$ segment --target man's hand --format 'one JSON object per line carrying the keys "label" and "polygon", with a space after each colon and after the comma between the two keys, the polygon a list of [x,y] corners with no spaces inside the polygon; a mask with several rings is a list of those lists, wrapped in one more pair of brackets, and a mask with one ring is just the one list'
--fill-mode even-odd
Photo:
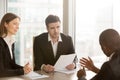
{"label": "man's hand", "polygon": [[84,67],[82,68],[84,69],[80,69],[77,73],[77,75],[78,79],[79,79],[86,76],[86,73]]}
{"label": "man's hand", "polygon": [[66,69],[71,70],[73,70],[75,68],[75,64],[73,63],[68,65],[67,64]]}
{"label": "man's hand", "polygon": [[54,70],[54,66],[48,64],[43,66],[43,70],[46,72],[53,72]]}
{"label": "man's hand", "polygon": [[100,70],[96,67],[95,67],[93,62],[91,58],[89,56],[88,59],[84,58],[80,59],[80,62],[81,66],[87,68],[87,69],[92,71],[96,73],[100,72],[98,71]]}

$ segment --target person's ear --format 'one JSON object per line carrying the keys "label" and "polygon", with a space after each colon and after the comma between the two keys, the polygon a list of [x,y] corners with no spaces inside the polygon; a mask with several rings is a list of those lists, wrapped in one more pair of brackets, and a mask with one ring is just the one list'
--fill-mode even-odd
{"label": "person's ear", "polygon": [[5,21],[4,25],[7,29],[8,25]]}

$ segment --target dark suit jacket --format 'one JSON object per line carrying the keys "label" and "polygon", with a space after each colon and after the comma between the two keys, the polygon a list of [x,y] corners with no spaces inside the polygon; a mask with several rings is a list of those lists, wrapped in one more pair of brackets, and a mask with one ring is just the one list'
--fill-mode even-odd
{"label": "dark suit jacket", "polygon": [[115,51],[115,52],[110,61],[105,62],[102,66],[101,69],[97,75],[90,80],[120,80],[120,50],[119,50]]}
{"label": "dark suit jacket", "polygon": [[[102,66],[98,74],[95,75],[97,76],[95,76],[90,80],[120,80],[120,50],[116,50],[118,51],[115,51],[115,53],[112,57],[110,61],[105,62]],[[82,77],[82,78],[78,80],[86,80],[86,79]]]}
{"label": "dark suit jacket", "polygon": [[54,57],[52,46],[50,41],[48,41],[48,33],[44,33],[34,38],[33,52],[34,54],[34,70],[40,70],[42,64],[49,64],[54,66],[54,65],[60,56],[61,55],[63,55],[75,53],[72,40],[70,36],[67,36],[61,33],[60,36],[61,34],[62,42],[59,42],[58,45],[56,57]]}
{"label": "dark suit jacket", "polygon": [[[0,77],[4,77],[13,76],[20,75],[24,74],[23,67],[16,64],[15,61],[14,53],[13,54],[13,59],[11,59],[10,51],[9,50],[8,46],[4,40],[4,39],[0,37]],[[14,52],[14,48],[14,44],[13,43],[12,52]]]}

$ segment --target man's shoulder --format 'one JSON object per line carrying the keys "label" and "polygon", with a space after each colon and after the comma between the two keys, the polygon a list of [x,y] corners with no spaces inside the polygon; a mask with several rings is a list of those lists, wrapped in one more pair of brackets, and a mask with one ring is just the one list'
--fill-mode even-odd
{"label": "man's shoulder", "polygon": [[34,41],[42,42],[47,40],[48,36],[48,33],[42,33],[34,37]]}
{"label": "man's shoulder", "polygon": [[48,35],[47,31],[46,33],[42,33],[36,36],[34,37],[36,38],[40,38],[49,36]]}
{"label": "man's shoulder", "polygon": [[60,34],[62,38],[71,38],[71,36],[61,33]]}

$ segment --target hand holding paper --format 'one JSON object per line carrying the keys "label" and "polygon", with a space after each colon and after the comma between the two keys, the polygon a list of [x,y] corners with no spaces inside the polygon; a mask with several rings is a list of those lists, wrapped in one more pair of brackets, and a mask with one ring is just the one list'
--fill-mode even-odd
{"label": "hand holding paper", "polygon": [[73,63],[68,65],[67,64],[66,69],[71,70],[73,70],[75,68],[75,64]]}
{"label": "hand holding paper", "polygon": [[66,66],[70,65],[71,66],[70,64],[72,64],[74,59],[76,55],[77,54],[70,54],[68,55],[61,55],[60,57],[54,66],[55,70],[55,71],[66,70]]}

